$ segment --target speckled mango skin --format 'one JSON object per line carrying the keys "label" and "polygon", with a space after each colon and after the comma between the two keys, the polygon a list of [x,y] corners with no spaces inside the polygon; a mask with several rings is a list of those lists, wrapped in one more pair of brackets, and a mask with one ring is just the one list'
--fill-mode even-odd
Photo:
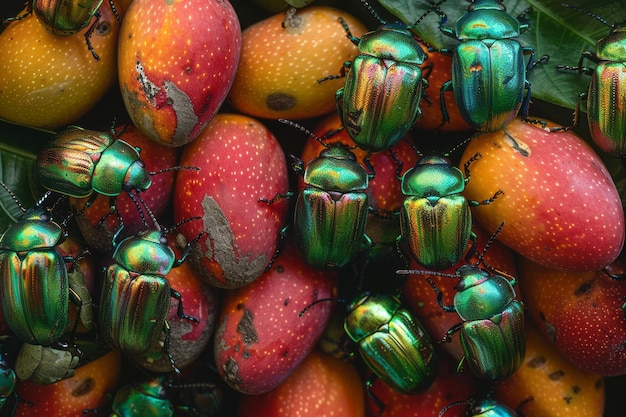
{"label": "speckled mango skin", "polygon": [[[102,16],[90,38],[91,44],[101,60],[96,61],[87,46],[84,35],[88,27],[73,35],[63,36],[55,35],[47,31],[33,13],[20,20],[11,22],[0,35],[0,118],[14,123],[52,130],[67,126],[87,113],[115,84],[117,69],[116,50],[120,26],[115,17],[108,1],[99,7]],[[125,7],[115,1],[118,13],[122,18]],[[25,9],[20,15],[26,14]]]}
{"label": "speckled mango skin", "polygon": [[605,399],[605,388],[603,376],[583,371],[559,354],[550,344],[531,324],[526,323],[526,355],[520,368],[512,375],[494,387],[494,398],[514,409],[520,407],[524,416],[579,417],[599,417],[603,415]]}
{"label": "speckled mango skin", "polygon": [[559,271],[543,267],[526,260],[519,260],[519,278],[527,314],[541,334],[551,342],[561,355],[582,370],[604,376],[616,376],[626,374],[626,320],[622,308],[626,295],[626,281],[612,278],[609,274],[621,274],[626,264],[626,257],[620,256],[607,270],[580,272]]}
{"label": "speckled mango skin", "polygon": [[162,145],[176,147],[182,146],[196,139],[221,106],[230,88],[238,66],[241,46],[241,31],[238,18],[231,4],[224,0],[133,0],[121,28],[118,55],[119,62],[118,69],[120,89],[125,106],[134,124],[150,139]]}
{"label": "speckled mango skin", "polygon": [[360,37],[366,30],[365,26],[354,17],[344,11],[324,6],[311,6],[297,11],[293,17],[285,20],[285,13],[279,13],[250,26],[244,30],[240,66],[227,101],[238,111],[252,116],[272,119],[283,118],[294,120],[320,116],[336,110],[335,92],[345,83],[344,77],[319,83],[318,80],[328,76],[339,75],[345,61],[352,61],[358,52],[357,47],[346,37],[346,33],[338,19],[342,16],[348,25],[353,36]]}
{"label": "speckled mango skin", "polygon": [[289,191],[287,162],[284,153],[277,140],[269,130],[257,120],[247,116],[228,113],[219,113],[197,139],[185,147],[179,161],[181,165],[199,167],[200,171],[182,170],[177,173],[174,189],[174,222],[196,217],[202,218],[182,225],[178,229],[189,242],[200,233],[204,233],[194,246],[188,259],[202,278],[217,287],[230,289],[245,286],[260,276],[272,258],[277,248],[280,231],[287,222],[288,200],[284,199],[268,204],[260,201]]}
{"label": "speckled mango skin", "polygon": [[498,240],[526,258],[549,268],[572,271],[596,271],[607,266],[617,258],[624,244],[625,225],[623,208],[616,186],[602,160],[584,140],[571,131],[549,132],[556,125],[548,123],[545,130],[538,124],[527,123],[516,119],[500,131],[476,136],[468,145],[461,159],[460,166],[478,151],[483,156],[470,166],[471,181],[467,183],[464,194],[466,198],[479,201],[493,195],[493,189],[502,189],[504,194],[491,204],[472,208],[473,217],[491,233],[504,221],[504,228],[498,235]]}
{"label": "speckled mango skin", "polygon": [[[276,388],[288,377],[313,349],[330,318],[335,306],[337,276],[333,271],[315,270],[307,264],[295,248],[286,245],[269,271],[250,284],[238,289],[225,292],[222,301],[213,346],[216,368],[223,380],[232,388],[242,393],[256,395],[268,392]],[[302,311],[315,301],[328,299],[309,308],[301,315]]]}

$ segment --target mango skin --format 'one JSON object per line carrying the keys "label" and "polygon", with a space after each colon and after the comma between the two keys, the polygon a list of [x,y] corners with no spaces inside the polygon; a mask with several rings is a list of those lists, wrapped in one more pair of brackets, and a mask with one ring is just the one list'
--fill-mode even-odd
{"label": "mango skin", "polygon": [[118,74],[121,93],[126,109],[135,125],[152,140],[162,145],[174,147],[182,146],[196,139],[222,105],[231,86],[238,66],[241,47],[241,28],[236,14],[229,2],[217,0],[182,0],[164,1],[134,0],[129,8],[120,33]]}
{"label": "mango skin", "polygon": [[[11,22],[0,35],[0,93],[0,118],[13,123],[39,128],[53,130],[67,126],[87,113],[115,84],[117,72],[117,45],[120,26],[107,0],[99,8],[102,16],[90,38],[91,43],[100,60],[96,61],[87,46],[84,35],[88,27],[72,35],[60,36],[49,33],[33,13],[21,19]],[[125,4],[115,1],[117,11],[122,19]],[[25,8],[18,16],[26,14]]]}

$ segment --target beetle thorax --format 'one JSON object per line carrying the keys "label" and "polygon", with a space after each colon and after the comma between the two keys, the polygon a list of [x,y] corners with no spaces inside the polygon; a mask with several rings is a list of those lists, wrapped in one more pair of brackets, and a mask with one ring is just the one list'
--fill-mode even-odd
{"label": "beetle thorax", "polygon": [[516,38],[520,36],[521,30],[519,21],[514,17],[499,9],[474,9],[474,11],[467,13],[458,20],[455,27],[457,39],[462,40],[505,39]]}
{"label": "beetle thorax", "polygon": [[506,307],[515,297],[515,292],[509,281],[505,278],[499,275],[492,275],[487,271],[471,265],[465,265],[457,270],[461,280],[456,287],[457,292],[454,298],[454,306],[459,316],[465,321],[487,319],[502,312]]}
{"label": "beetle thorax", "polygon": [[426,55],[414,38],[412,32],[405,27],[401,27],[397,25],[383,25],[375,31],[369,32],[363,35],[358,45],[359,53],[368,55],[385,60],[392,60],[397,62],[412,63],[420,66],[426,59]]}
{"label": "beetle thorax", "polygon": [[115,261],[129,271],[135,272],[141,274],[147,274],[163,276],[170,272],[176,259],[173,251],[168,245],[163,243],[163,232],[154,230],[139,234],[125,239],[117,245],[113,257]]}
{"label": "beetle thorax", "polygon": [[613,30],[609,36],[599,39],[596,43],[596,56],[602,60],[606,60],[618,62],[626,62],[626,26]]}

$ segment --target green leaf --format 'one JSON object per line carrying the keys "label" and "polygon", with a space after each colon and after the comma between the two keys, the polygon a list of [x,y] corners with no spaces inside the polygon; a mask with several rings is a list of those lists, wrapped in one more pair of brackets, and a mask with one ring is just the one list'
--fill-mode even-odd
{"label": "green leaf", "polygon": [[[549,61],[536,67],[529,76],[532,87],[532,96],[553,104],[574,109],[580,93],[588,89],[589,77],[574,71],[557,71],[555,67],[559,65],[576,66],[583,51],[595,51],[595,44],[598,39],[609,35],[610,28],[587,14],[566,6],[559,0],[504,1],[508,13],[513,16],[518,16],[531,6],[532,10],[527,13],[531,28],[520,37],[520,41],[523,45],[533,47],[537,58],[548,54]],[[439,25],[441,19],[437,12],[432,12],[413,29],[420,38],[437,50],[447,49],[452,51],[459,42],[441,33]],[[384,7],[405,23],[411,25],[433,6],[427,1],[416,3],[403,0],[379,0]],[[626,9],[620,0],[598,0],[591,3],[580,0],[573,0],[570,4],[583,8],[593,8],[591,12],[608,20],[609,24],[626,21]],[[440,10],[448,16],[444,26],[453,30],[455,21],[466,12],[466,6],[459,7],[450,2],[439,5]],[[584,65],[593,66],[592,62],[586,61]]]}
{"label": "green leaf", "polygon": [[0,180],[7,188],[0,187],[0,232],[5,230],[8,225],[16,221],[22,212],[19,204],[26,208],[32,206],[41,196],[43,192],[36,178],[35,167],[36,154],[42,145],[51,138],[53,132],[16,125],[0,120]]}

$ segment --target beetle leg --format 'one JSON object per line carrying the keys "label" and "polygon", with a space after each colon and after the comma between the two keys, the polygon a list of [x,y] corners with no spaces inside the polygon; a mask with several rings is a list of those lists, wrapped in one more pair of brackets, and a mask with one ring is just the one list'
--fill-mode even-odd
{"label": "beetle leg", "polygon": [[576,103],[576,106],[573,114],[573,118],[572,125],[568,126],[557,127],[550,129],[550,132],[565,131],[573,129],[577,127],[579,123],[580,108],[581,102],[587,98],[587,92],[580,93]]}
{"label": "beetle leg", "polygon": [[376,414],[376,417],[380,417],[386,407],[386,404],[372,392],[371,388],[374,382],[377,378],[376,374],[372,374],[366,381],[366,389],[368,397],[371,399],[379,410]]}
{"label": "beetle leg", "polygon": [[448,80],[442,84],[440,91],[440,103],[442,114],[442,121],[441,125],[446,124],[444,123],[449,123],[450,119],[448,111],[446,106],[444,97],[444,93],[451,91],[453,91],[453,87],[452,80]]}
{"label": "beetle leg", "polygon": [[464,363],[466,359],[466,358],[464,355],[460,360],[458,364],[457,363],[456,373],[459,374],[463,371],[462,370]]}
{"label": "beetle leg", "polygon": [[262,202],[267,204],[270,205],[275,203],[284,199],[289,199],[293,197],[295,193],[291,192],[288,192],[284,193],[278,193],[273,197],[271,199],[261,198],[258,199],[258,202]]}
{"label": "beetle leg", "polygon": [[468,200],[468,202],[471,206],[486,205],[491,203],[499,196],[504,194],[503,190],[501,189],[495,192],[493,196],[488,199],[480,201],[470,200]]}
{"label": "beetle leg", "polygon": [[4,25],[8,25],[11,21],[21,20],[31,14],[32,14],[33,10],[33,1],[28,1],[27,4],[27,11],[22,15],[11,18],[8,18],[3,21]]}
{"label": "beetle leg", "polygon": [[474,255],[475,251],[476,253],[477,238],[476,234],[472,231],[470,231],[470,240],[472,244],[465,257],[465,259],[466,263],[471,264],[470,258]]}
{"label": "beetle leg", "polygon": [[[435,291],[437,295],[437,301],[441,308],[446,312],[456,312],[456,308],[452,305],[443,305],[443,294],[437,286],[431,279],[427,277],[426,279],[429,284]],[[450,330],[444,339],[448,342],[451,334],[458,330],[454,328],[461,325],[457,325]]]}
{"label": "beetle leg", "polygon": [[181,318],[187,319],[196,323],[199,323],[199,319],[195,317],[186,314],[185,315],[182,301],[182,297],[180,293],[173,289],[170,289],[170,293],[171,297],[176,299],[178,302],[177,312],[177,316]]}
{"label": "beetle leg", "polygon": [[481,158],[482,158],[482,154],[478,152],[477,152],[465,162],[464,166],[465,182],[469,182],[470,176],[470,172],[469,168],[471,164],[472,163],[477,160]]}
{"label": "beetle leg", "polygon": [[446,21],[447,23],[447,16],[438,6],[435,10],[438,12],[440,19],[439,28],[441,32],[445,35],[454,39],[457,39],[455,32],[452,29],[445,27]]}
{"label": "beetle leg", "polygon": [[91,44],[90,38],[98,23],[102,14],[98,11],[97,10],[94,14],[95,19],[94,20],[94,21],[85,33],[85,38],[87,46],[89,50],[92,54],[95,60],[99,61],[100,57],[99,56],[95,51],[92,45]]}
{"label": "beetle leg", "polygon": [[370,159],[371,155],[371,151],[368,151],[367,155],[363,158],[363,163],[369,172],[368,173],[368,178],[371,179],[375,177],[375,171],[373,166],[371,163]]}
{"label": "beetle leg", "polygon": [[[78,325],[79,321],[85,323],[83,322],[82,311],[83,302],[80,296],[71,286],[68,290],[69,292],[69,296],[70,300],[73,304],[77,306],[77,312],[73,327],[72,326],[71,338],[74,339],[78,329]],[[85,322],[89,322],[89,327],[91,327],[91,316],[91,311],[88,313],[86,313],[84,318]]]}
{"label": "beetle leg", "polygon": [[264,272],[269,272],[272,267],[275,261],[284,248],[285,242],[290,229],[291,229],[291,224],[287,224],[282,228],[279,233],[279,237],[276,249],[265,269]]}
{"label": "beetle leg", "polygon": [[352,62],[350,61],[346,61],[340,70],[338,75],[330,75],[317,80],[318,84],[329,80],[337,79],[341,78],[345,78],[348,69],[350,69]]}
{"label": "beetle leg", "polygon": [[163,344],[163,351],[167,356],[171,366],[176,375],[178,376],[180,375],[180,371],[176,365],[173,358],[169,352],[170,335],[171,331],[169,324],[166,319],[164,323],[163,330],[165,337]]}

